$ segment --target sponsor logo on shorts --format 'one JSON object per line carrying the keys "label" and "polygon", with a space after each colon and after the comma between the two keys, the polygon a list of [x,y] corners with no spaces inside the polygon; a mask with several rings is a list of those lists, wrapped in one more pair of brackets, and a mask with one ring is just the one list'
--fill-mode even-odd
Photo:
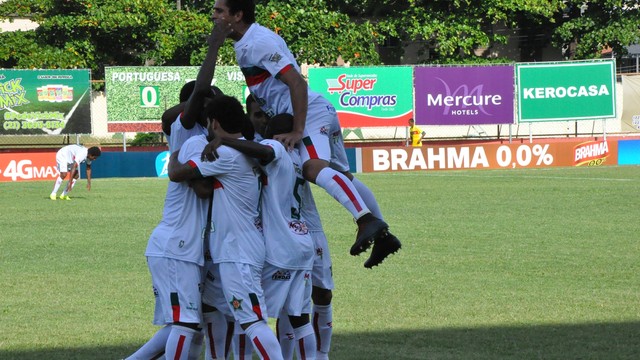
{"label": "sponsor logo on shorts", "polygon": [[181,248],[183,248],[185,243],[185,242],[184,240],[180,240],[178,247]]}
{"label": "sponsor logo on shorts", "polygon": [[291,274],[289,271],[285,270],[281,271],[282,270],[277,270],[272,276],[272,280],[281,281],[289,281],[291,278]]}
{"label": "sponsor logo on shorts", "polygon": [[324,135],[328,135],[329,131],[327,127],[325,126],[324,126],[320,128],[320,134]]}
{"label": "sponsor logo on shorts", "polygon": [[186,309],[191,310],[197,311],[199,310],[198,305],[190,302],[189,303],[186,307]]}
{"label": "sponsor logo on shorts", "polygon": [[318,247],[317,249],[316,247],[316,255],[321,258],[323,257],[323,249],[322,247]]}

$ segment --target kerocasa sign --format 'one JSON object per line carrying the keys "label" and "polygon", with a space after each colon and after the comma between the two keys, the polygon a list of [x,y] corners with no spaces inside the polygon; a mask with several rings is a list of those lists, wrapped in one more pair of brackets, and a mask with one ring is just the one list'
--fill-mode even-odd
{"label": "kerocasa sign", "polygon": [[516,73],[518,98],[518,114],[519,122],[528,122],[605,119],[616,117],[616,109],[615,88],[616,80],[614,60],[596,61],[523,64],[516,64]]}

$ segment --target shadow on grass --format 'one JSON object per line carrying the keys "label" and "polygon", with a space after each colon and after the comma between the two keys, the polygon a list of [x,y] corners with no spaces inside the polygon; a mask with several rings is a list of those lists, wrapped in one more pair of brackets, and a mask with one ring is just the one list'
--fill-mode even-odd
{"label": "shadow on grass", "polygon": [[[443,329],[382,332],[336,333],[333,338],[331,360],[421,359],[640,359],[640,322],[571,325],[558,325],[456,329]],[[119,359],[128,356],[142,344],[124,344],[120,346],[107,346],[90,348],[48,349],[17,351],[0,350],[0,359]]]}

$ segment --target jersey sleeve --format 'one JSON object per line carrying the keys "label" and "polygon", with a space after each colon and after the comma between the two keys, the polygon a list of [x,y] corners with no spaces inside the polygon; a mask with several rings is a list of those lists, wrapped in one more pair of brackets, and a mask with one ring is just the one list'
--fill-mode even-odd
{"label": "jersey sleeve", "polygon": [[266,146],[268,146],[273,149],[274,153],[274,158],[271,162],[275,163],[281,159],[286,154],[286,150],[282,144],[279,141],[271,139],[264,139],[259,143]]}
{"label": "jersey sleeve", "polygon": [[278,42],[271,39],[261,39],[265,41],[254,41],[254,45],[251,50],[251,58],[255,60],[258,66],[267,70],[270,74],[276,78],[288,71],[294,68],[294,64],[291,63],[290,59],[286,56],[287,52],[286,48],[283,48],[284,42]]}

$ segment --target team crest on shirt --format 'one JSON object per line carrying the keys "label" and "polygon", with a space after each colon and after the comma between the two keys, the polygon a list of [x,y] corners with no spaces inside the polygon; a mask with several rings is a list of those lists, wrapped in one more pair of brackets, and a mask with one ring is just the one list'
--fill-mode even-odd
{"label": "team crest on shirt", "polygon": [[272,280],[281,281],[289,281],[291,278],[291,274],[289,271],[285,270],[277,270],[272,276]]}
{"label": "team crest on shirt", "polygon": [[300,235],[304,235],[308,234],[308,229],[305,223],[301,221],[297,220],[293,220],[289,222],[289,229],[291,229],[295,234]]}
{"label": "team crest on shirt", "polygon": [[278,53],[274,53],[269,57],[269,61],[278,63],[282,58],[282,56]]}
{"label": "team crest on shirt", "polygon": [[234,295],[232,299],[230,302],[229,302],[234,310],[242,310],[242,299],[236,299]]}

